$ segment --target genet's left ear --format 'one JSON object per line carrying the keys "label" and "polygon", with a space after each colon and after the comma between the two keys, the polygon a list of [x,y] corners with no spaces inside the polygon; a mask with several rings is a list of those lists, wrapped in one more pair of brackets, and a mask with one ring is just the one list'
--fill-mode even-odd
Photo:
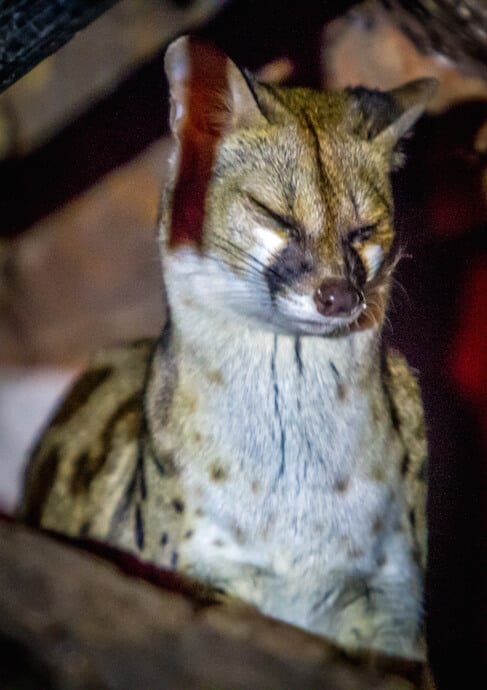
{"label": "genet's left ear", "polygon": [[386,150],[393,151],[397,143],[408,131],[422,114],[428,102],[437,88],[437,80],[432,78],[423,78],[405,84],[388,92],[384,92],[361,87],[350,88],[345,91],[351,97],[350,124],[355,134]]}
{"label": "genet's left ear", "polygon": [[386,93],[396,107],[396,113],[400,113],[374,138],[375,143],[383,144],[392,148],[410,129],[423,113],[428,103],[436,91],[439,82],[433,78],[423,78],[417,80],[411,81]]}

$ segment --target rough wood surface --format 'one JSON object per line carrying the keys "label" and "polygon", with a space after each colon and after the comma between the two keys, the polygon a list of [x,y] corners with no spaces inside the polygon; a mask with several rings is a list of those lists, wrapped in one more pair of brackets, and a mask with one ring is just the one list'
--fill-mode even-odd
{"label": "rough wood surface", "polygon": [[[80,14],[88,20],[90,11],[101,11],[103,2],[64,1],[65,11],[56,11],[56,0],[14,0],[8,8],[2,9],[7,3],[0,2],[0,92],[2,88],[2,77],[8,80],[22,69],[30,69],[29,73],[0,94],[0,158],[24,157],[34,152],[89,110],[95,102],[102,103],[117,91],[126,80],[154,58],[161,48],[180,33],[191,31],[208,21],[223,5],[215,0],[196,0],[183,5],[172,0],[119,0],[105,12],[61,46],[59,42],[68,38],[70,29],[74,31],[73,9],[76,4]],[[156,99],[164,88],[162,61],[158,63],[159,80],[143,85],[148,92],[152,89]],[[59,49],[46,58],[42,51],[47,37],[54,40],[46,46],[52,52],[58,44]],[[140,117],[148,117],[151,109],[144,103]],[[133,120],[132,137],[137,138],[139,128]],[[53,23],[48,27],[42,26],[41,17]],[[15,4],[22,5],[22,11],[16,12]],[[114,118],[118,121],[122,113],[118,111]],[[102,153],[99,147],[95,149],[99,158]],[[14,54],[7,55],[10,46]],[[134,100],[142,96],[132,94]],[[61,36],[55,35],[56,27]]]}
{"label": "rough wood surface", "polygon": [[468,72],[487,78],[487,0],[382,0],[383,4],[394,14],[402,29],[411,37],[419,48],[425,51],[435,50],[447,56]]}
{"label": "rough wood surface", "polygon": [[75,33],[90,23],[117,1],[115,0],[99,0],[89,3],[78,0],[67,0],[61,3],[50,0],[38,0],[34,3],[27,0],[14,0],[13,2],[1,3],[0,12],[0,32],[2,36],[0,47],[0,90],[4,89],[28,71],[42,59],[54,52],[75,35]]}
{"label": "rough wood surface", "polygon": [[364,660],[350,658],[325,641],[286,625],[263,617],[248,607],[215,605],[203,607],[187,596],[170,592],[123,573],[111,563],[12,522],[2,521],[0,525],[0,640],[1,660],[0,690],[127,690],[161,690],[290,690],[411,690],[420,686],[421,667],[417,663],[378,658]]}

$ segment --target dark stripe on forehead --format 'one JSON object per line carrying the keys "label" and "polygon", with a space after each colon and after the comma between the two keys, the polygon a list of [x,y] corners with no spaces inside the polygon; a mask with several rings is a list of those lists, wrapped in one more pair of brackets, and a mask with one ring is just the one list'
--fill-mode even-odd
{"label": "dark stripe on forehead", "polygon": [[320,185],[323,187],[331,187],[331,183],[323,164],[322,157],[321,147],[318,135],[308,114],[303,109],[302,116],[304,120],[315,152],[316,162],[316,167],[320,180]]}
{"label": "dark stripe on forehead", "polygon": [[[285,201],[292,216],[296,194],[296,174],[298,177],[300,172],[293,155],[286,159],[285,155],[283,159],[287,161],[284,165],[285,171],[280,182],[284,182],[283,189],[285,196]],[[281,109],[288,112],[291,119],[294,114],[289,108],[278,89],[275,89],[269,84],[258,83],[260,93],[265,92],[270,103],[275,100]],[[264,116],[270,123],[274,123],[272,108],[270,110],[263,108],[262,100],[259,101],[259,95],[252,89],[260,110]],[[267,144],[267,136],[266,135],[264,140]],[[256,138],[256,143],[260,140]]]}

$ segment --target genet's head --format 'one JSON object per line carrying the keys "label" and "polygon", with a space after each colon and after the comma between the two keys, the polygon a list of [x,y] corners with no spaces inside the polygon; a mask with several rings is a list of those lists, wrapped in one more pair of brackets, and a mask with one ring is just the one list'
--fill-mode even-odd
{"label": "genet's head", "polygon": [[195,309],[247,321],[249,325],[292,334],[328,335],[382,325],[394,259],[393,211],[389,175],[400,158],[396,146],[423,111],[437,84],[433,79],[420,79],[386,93],[358,88],[326,93],[305,89],[277,87],[259,83],[252,75],[240,71],[228,57],[212,46],[184,36],[169,46],[165,61],[171,96],[171,127],[175,142],[171,181],[163,202],[161,229],[170,301],[179,298]]}

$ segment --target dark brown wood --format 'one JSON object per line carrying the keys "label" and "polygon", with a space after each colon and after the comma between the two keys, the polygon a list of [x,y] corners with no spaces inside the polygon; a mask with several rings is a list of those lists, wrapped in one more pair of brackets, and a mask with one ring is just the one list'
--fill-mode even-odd
{"label": "dark brown wood", "polygon": [[413,40],[419,49],[424,52],[438,51],[456,62],[458,66],[468,72],[487,79],[487,0],[382,0],[385,7],[391,11],[402,28]]}
{"label": "dark brown wood", "polygon": [[382,658],[351,658],[329,643],[290,626],[265,618],[249,607],[230,605],[201,606],[201,589],[196,598],[174,592],[174,577],[169,591],[123,573],[110,562],[12,522],[0,521],[0,649],[2,653],[0,690],[19,688],[37,690],[162,690],[288,690],[411,690],[420,686],[421,664]]}
{"label": "dark brown wood", "polygon": [[113,5],[118,0],[66,0],[62,3],[51,0],[16,0],[0,4],[0,92],[5,89],[72,38],[77,32],[85,27]]}

